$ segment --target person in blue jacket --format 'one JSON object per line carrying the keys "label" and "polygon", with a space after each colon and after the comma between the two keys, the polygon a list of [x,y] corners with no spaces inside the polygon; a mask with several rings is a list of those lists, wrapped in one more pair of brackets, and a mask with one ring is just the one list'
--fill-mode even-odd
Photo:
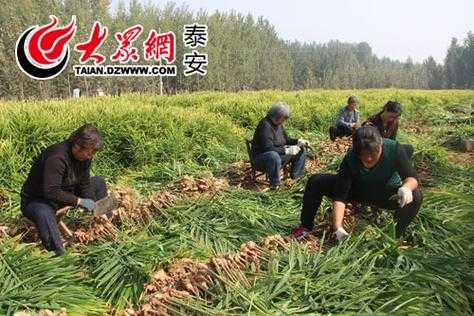
{"label": "person in blue jacket", "polygon": [[334,125],[330,127],[329,132],[331,141],[335,141],[337,137],[347,136],[351,136],[354,132],[356,128],[360,127],[360,120],[359,111],[357,110],[358,100],[357,96],[350,96],[348,99],[347,104],[340,109],[339,114]]}

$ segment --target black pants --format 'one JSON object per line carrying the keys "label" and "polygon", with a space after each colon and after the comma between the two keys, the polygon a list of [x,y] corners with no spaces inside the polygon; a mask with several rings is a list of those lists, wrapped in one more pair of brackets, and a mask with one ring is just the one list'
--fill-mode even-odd
{"label": "black pants", "polygon": [[343,125],[335,125],[334,128],[335,132],[335,136],[336,138],[346,136],[352,136],[352,135],[354,132],[354,128]]}
{"label": "black pants", "polygon": [[414,151],[414,149],[412,145],[408,144],[401,144],[402,148],[404,149],[406,153],[408,158],[411,159],[413,155]]}
{"label": "black pants", "polygon": [[[37,230],[38,230],[43,246],[49,251],[63,251],[63,244],[56,220],[56,210],[46,200],[38,199],[22,199],[21,204],[21,208],[22,214],[34,223]],[[106,196],[107,194],[107,187],[104,178],[96,176],[91,178],[91,182],[95,189],[94,194],[95,194],[94,199],[96,201]]]}
{"label": "black pants", "polygon": [[[305,190],[303,201],[303,207],[301,215],[301,222],[307,229],[313,229],[315,216],[320,206],[323,196],[333,199],[335,195],[338,175],[328,174],[316,174],[309,178]],[[423,197],[419,188],[413,191],[413,201],[401,209],[396,200],[390,200],[391,195],[397,194],[398,187],[388,187],[382,194],[373,197],[372,201],[361,201],[358,196],[353,195],[353,191],[349,193],[349,200],[352,201],[371,205],[390,210],[395,210],[394,215],[396,222],[396,235],[398,239],[404,232],[421,207]]]}

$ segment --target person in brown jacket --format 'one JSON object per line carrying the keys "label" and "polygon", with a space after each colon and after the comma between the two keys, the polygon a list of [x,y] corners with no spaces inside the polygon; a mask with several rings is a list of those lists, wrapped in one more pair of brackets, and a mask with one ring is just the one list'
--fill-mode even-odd
{"label": "person in brown jacket", "polygon": [[383,138],[387,138],[395,140],[398,132],[399,119],[402,113],[402,108],[400,103],[393,101],[388,101],[380,112],[368,118],[366,122],[363,123],[363,125],[370,123],[378,129],[380,133]]}
{"label": "person in brown jacket", "polygon": [[[399,119],[403,111],[400,103],[395,101],[388,101],[380,112],[368,118],[362,125],[372,125],[376,127],[383,138],[387,138],[389,139],[396,140],[398,129],[399,123]],[[402,144],[402,146],[405,150],[409,159],[412,157],[414,150],[413,146],[409,144]]]}

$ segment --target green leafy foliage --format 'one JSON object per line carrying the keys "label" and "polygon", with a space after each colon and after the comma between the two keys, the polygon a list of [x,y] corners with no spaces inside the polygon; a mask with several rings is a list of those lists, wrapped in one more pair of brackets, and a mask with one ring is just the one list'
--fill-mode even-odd
{"label": "green leafy foliage", "polygon": [[98,296],[104,299],[115,309],[121,310],[129,304],[137,304],[143,289],[144,284],[148,282],[151,274],[158,264],[167,260],[175,253],[177,246],[177,239],[165,239],[163,235],[149,236],[146,232],[135,236],[129,236],[125,233],[120,236],[114,241],[109,241],[94,245],[83,247],[78,254],[80,265],[88,275],[88,282],[95,290]]}
{"label": "green leafy foliage", "polygon": [[19,244],[17,240],[11,239],[5,239],[0,242],[0,314],[12,315],[17,310],[59,309],[65,307],[70,315],[81,315],[86,310],[89,315],[101,315],[107,311],[107,306],[103,301],[94,295],[82,276],[78,266],[74,265],[74,259],[70,256],[58,258],[52,258],[38,251],[33,245]]}
{"label": "green leafy foliage", "polygon": [[[133,186],[143,194],[158,190],[185,174],[198,174],[206,170],[220,172],[232,162],[246,157],[243,139],[251,137],[255,125],[272,102],[282,99],[290,105],[293,113],[286,126],[291,136],[304,137],[319,145],[328,138],[327,129],[349,94],[357,94],[361,100],[360,109],[363,117],[376,113],[389,98],[399,100],[404,107],[399,139],[415,146],[414,164],[426,166],[430,182],[423,183],[424,205],[407,232],[410,249],[400,250],[393,234],[393,219],[389,212],[362,221],[347,241],[337,246],[326,244],[323,252],[312,252],[293,244],[287,252],[279,253],[258,272],[246,271],[251,286],[233,282],[211,290],[203,299],[182,301],[179,311],[185,314],[350,314],[354,313],[411,314],[471,314],[474,303],[474,265],[473,166],[453,160],[453,155],[462,153],[444,143],[472,134],[470,122],[457,119],[456,105],[474,103],[473,91],[407,91],[390,89],[386,90],[217,93],[211,92],[163,97],[147,95],[128,95],[118,98],[91,98],[33,103],[0,102],[0,190],[7,193],[9,202],[0,214],[0,218],[10,220],[18,216],[19,190],[31,164],[31,159],[45,147],[68,136],[73,130],[85,122],[94,122],[104,132],[106,147],[94,160],[94,173],[105,175],[111,184]],[[70,247],[65,258],[51,258],[37,247],[6,238],[0,239],[0,314],[12,314],[18,310],[60,309],[64,306],[71,315],[118,313],[128,305],[140,304],[144,287],[156,269],[165,268],[176,258],[187,257],[204,261],[217,253],[236,251],[242,243],[275,234],[286,235],[298,223],[305,177],[291,189],[262,193],[234,187],[210,198],[178,201],[175,206],[156,212],[146,227],[133,227],[127,221],[118,228],[117,239]],[[324,153],[325,172],[335,172],[343,154]],[[316,222],[330,221],[329,202],[325,200],[316,217]],[[310,154],[319,158],[323,153],[316,150]]]}

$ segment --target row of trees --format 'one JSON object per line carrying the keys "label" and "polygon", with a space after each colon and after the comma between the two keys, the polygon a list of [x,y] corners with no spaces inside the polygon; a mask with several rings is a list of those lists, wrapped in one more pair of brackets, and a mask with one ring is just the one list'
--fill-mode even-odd
{"label": "row of trees", "polygon": [[[45,98],[70,96],[73,89],[77,87],[85,94],[93,94],[99,86],[109,94],[132,91],[156,93],[159,89],[159,79],[151,77],[94,77],[75,77],[71,66],[78,63],[79,54],[73,52],[67,69],[53,80],[39,81],[31,79],[21,72],[16,63],[14,48],[19,35],[29,26],[48,23],[50,13],[59,17],[62,25],[69,21],[72,15],[76,15],[78,28],[72,44],[83,42],[88,39],[93,22],[97,20],[109,28],[109,36],[99,52],[108,57],[112,55],[118,44],[112,34],[120,32],[135,24],[144,25],[144,32],[135,44],[142,52],[141,45],[149,30],[160,28],[163,32],[174,31],[177,36],[176,45],[178,73],[176,77],[163,78],[164,91],[171,94],[178,91],[217,90],[230,91],[268,89],[335,88],[370,88],[389,87],[412,88],[474,88],[474,33],[469,33],[463,43],[453,39],[444,64],[439,64],[431,57],[420,63],[415,63],[409,59],[403,62],[377,57],[367,43],[352,44],[334,41],[324,44],[281,41],[273,26],[266,19],[235,13],[192,11],[186,6],[179,6],[169,3],[161,7],[151,4],[143,5],[137,0],[131,0],[129,4],[119,3],[116,11],[111,15],[110,0],[87,1],[83,0],[18,0],[3,3],[0,15],[0,98]],[[206,76],[184,76],[182,69],[183,54],[191,51],[182,44],[183,25],[193,23],[207,24],[209,31],[208,45],[198,50],[209,55],[209,63]]]}
{"label": "row of trees", "polygon": [[[405,88],[429,88],[429,78],[427,70],[424,64],[415,64],[410,58],[405,62],[394,61],[388,58],[380,59],[374,55],[370,46],[365,42],[354,44],[332,41],[326,44],[302,44],[298,42],[289,44],[293,63],[293,80],[294,88],[370,88],[396,87]],[[436,67],[441,66],[435,63]]]}

